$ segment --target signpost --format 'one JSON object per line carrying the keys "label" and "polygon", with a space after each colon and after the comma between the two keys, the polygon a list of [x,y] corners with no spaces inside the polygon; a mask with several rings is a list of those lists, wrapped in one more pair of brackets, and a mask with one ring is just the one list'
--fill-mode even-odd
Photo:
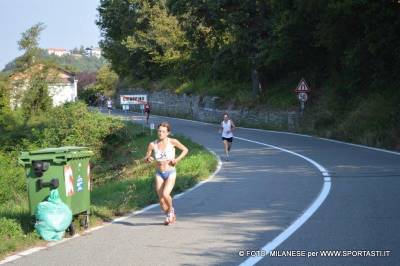
{"label": "signpost", "polygon": [[155,128],[155,124],[154,123],[150,123],[150,132],[152,136],[153,131]]}
{"label": "signpost", "polygon": [[[144,118],[144,106],[147,102],[147,95],[145,94],[137,94],[133,95],[120,95],[120,103],[122,106],[124,111],[125,111],[129,110],[130,105],[139,105],[140,111],[143,118]],[[144,127],[145,119],[143,119],[143,133],[144,131]]]}
{"label": "signpost", "polygon": [[304,78],[302,78],[297,87],[294,91],[298,94],[298,98],[300,102],[301,114],[302,115],[303,115],[304,107],[305,107],[305,103],[308,99],[308,94],[310,91],[310,89],[306,82]]}

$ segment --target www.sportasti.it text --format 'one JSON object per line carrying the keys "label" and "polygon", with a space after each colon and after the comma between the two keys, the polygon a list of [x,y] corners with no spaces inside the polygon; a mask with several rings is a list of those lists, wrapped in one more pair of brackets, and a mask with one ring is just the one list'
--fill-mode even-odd
{"label": "www.sportasti.it text", "polygon": [[296,250],[285,250],[281,251],[277,250],[270,251],[260,250],[241,250],[237,253],[242,257],[256,257],[260,256],[281,257],[305,257],[309,258],[316,257],[386,257],[390,256],[391,252],[390,250],[320,250],[316,251]]}

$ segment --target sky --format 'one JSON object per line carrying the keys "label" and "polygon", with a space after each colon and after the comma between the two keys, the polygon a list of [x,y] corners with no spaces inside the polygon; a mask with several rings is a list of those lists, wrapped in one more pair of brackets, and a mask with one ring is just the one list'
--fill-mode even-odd
{"label": "sky", "polygon": [[97,47],[100,39],[100,31],[95,23],[97,16],[97,10],[100,0],[0,0],[0,72],[4,66],[18,56],[22,55],[22,51],[19,50],[17,42],[21,39],[21,34],[29,28],[34,25],[41,22],[45,24],[45,28],[40,35],[39,46],[42,48],[66,48],[67,50],[82,46],[87,47],[92,46]]}

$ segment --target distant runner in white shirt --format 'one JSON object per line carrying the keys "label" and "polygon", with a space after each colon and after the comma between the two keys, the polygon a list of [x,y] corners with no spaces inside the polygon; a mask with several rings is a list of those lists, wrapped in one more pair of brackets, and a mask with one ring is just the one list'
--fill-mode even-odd
{"label": "distant runner in white shirt", "polygon": [[227,113],[225,113],[223,117],[223,121],[221,123],[221,127],[219,131],[221,134],[222,132],[222,140],[224,144],[225,153],[226,157],[226,161],[229,161],[229,154],[231,149],[233,138],[233,132],[235,129],[235,125],[231,119],[229,119],[229,117]]}
{"label": "distant runner in white shirt", "polygon": [[108,99],[107,102],[108,113],[110,114],[112,109],[112,100],[110,99]]}

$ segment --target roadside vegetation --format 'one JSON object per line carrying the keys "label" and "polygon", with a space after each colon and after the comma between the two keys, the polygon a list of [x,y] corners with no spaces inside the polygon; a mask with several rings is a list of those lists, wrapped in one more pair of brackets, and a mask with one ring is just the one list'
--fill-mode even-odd
{"label": "roadside vegetation", "polygon": [[124,2],[105,0],[100,2],[98,24],[104,37],[100,44],[105,56],[111,63],[113,69],[120,76],[122,88],[142,88],[221,97],[221,107],[250,108],[262,108],[272,110],[299,110],[299,105],[294,90],[301,78],[305,78],[311,87],[304,117],[296,131],[375,146],[400,150],[400,77],[397,72],[400,66],[400,54],[398,50],[400,43],[400,4],[396,1],[334,1],[283,1],[279,0],[209,1],[188,2],[181,0],[155,1],[139,0]]}
{"label": "roadside vegetation", "polygon": [[[42,242],[34,231],[30,221],[24,169],[16,164],[20,151],[33,150],[47,147],[74,146],[85,146],[96,153],[91,161],[93,168],[93,189],[91,193],[91,211],[90,224],[94,225],[111,220],[116,217],[141,208],[149,204],[157,202],[157,196],[153,188],[154,168],[142,161],[148,143],[156,138],[156,134],[148,129],[143,130],[142,126],[106,116],[96,112],[90,112],[84,103],[78,103],[50,109],[45,116],[37,117],[25,121],[22,112],[14,113],[9,119],[15,122],[8,126],[0,137],[0,205],[0,258],[11,252]],[[175,136],[190,148],[190,153],[178,166],[178,179],[173,193],[177,193],[185,190],[211,174],[216,169],[216,158],[201,146],[181,136]],[[76,219],[76,228],[80,226]]]}
{"label": "roadside vegetation", "polygon": [[[91,226],[103,223],[157,201],[157,197],[153,187],[154,169],[142,160],[148,143],[156,138],[156,134],[141,126],[102,114],[88,107],[84,102],[67,103],[61,106],[54,107],[48,89],[49,85],[48,72],[52,65],[39,59],[38,38],[43,28],[43,24],[36,24],[23,34],[18,46],[26,52],[17,61],[17,67],[13,73],[25,73],[40,62],[45,67],[36,69],[35,75],[31,76],[27,75],[23,88],[13,83],[8,73],[0,73],[0,259],[14,252],[27,247],[44,243],[34,231],[29,214],[25,172],[23,167],[16,164],[21,151],[31,151],[44,148],[68,146],[84,146],[93,151],[95,155],[91,158],[92,172],[91,211],[90,222]],[[173,193],[181,192],[192,186],[200,180],[209,176],[216,168],[216,158],[202,147],[181,136],[175,136],[188,146],[190,153],[177,166],[178,176]],[[94,91],[108,96],[112,95],[117,77],[105,66],[92,86]],[[81,230],[78,220],[74,222],[77,229]]]}

